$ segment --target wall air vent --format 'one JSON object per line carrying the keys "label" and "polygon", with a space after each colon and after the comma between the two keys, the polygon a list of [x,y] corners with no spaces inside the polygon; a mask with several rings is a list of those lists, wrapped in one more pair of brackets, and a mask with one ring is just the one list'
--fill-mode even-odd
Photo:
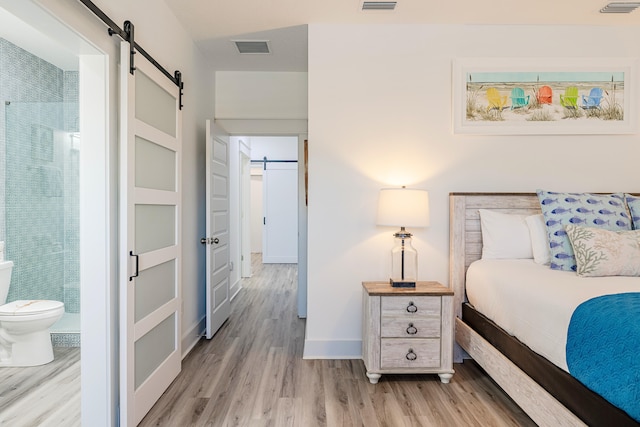
{"label": "wall air vent", "polygon": [[613,2],[608,4],[599,11],[602,13],[629,13],[640,7],[640,3],[636,2]]}
{"label": "wall air vent", "polygon": [[263,41],[255,40],[233,40],[240,54],[267,54],[271,53],[269,48],[268,41],[262,40]]}
{"label": "wall air vent", "polygon": [[364,1],[362,4],[362,10],[394,10],[396,6],[397,2],[393,1]]}

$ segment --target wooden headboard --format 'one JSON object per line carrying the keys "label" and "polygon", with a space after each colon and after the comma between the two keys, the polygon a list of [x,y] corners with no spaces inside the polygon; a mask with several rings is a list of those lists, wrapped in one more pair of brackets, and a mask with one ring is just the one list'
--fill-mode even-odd
{"label": "wooden headboard", "polygon": [[[472,262],[481,258],[482,246],[482,239],[478,209],[494,210],[506,213],[531,215],[541,212],[539,201],[536,193],[486,193],[454,192],[449,194],[450,205],[450,286],[454,292],[454,309],[457,317],[461,317],[462,303],[466,301],[465,285],[466,273],[468,267]],[[630,192],[630,194],[640,198],[640,192]]]}
{"label": "wooden headboard", "polygon": [[472,262],[481,258],[482,246],[482,239],[478,209],[494,210],[506,213],[531,215],[541,213],[540,205],[536,193],[450,193],[449,197],[450,201],[450,286],[454,292],[454,309],[457,317],[461,317],[462,302],[466,301],[465,282],[467,268]]}

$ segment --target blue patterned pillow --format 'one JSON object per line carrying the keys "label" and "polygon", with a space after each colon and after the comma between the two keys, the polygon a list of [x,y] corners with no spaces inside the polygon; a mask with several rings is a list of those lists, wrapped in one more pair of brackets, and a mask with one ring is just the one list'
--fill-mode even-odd
{"label": "blue patterned pillow", "polygon": [[625,194],[627,204],[629,208],[631,215],[633,223],[633,229],[640,229],[640,197],[633,196],[629,194]]}
{"label": "blue patterned pillow", "polygon": [[576,262],[573,250],[564,227],[569,224],[600,228],[614,231],[631,230],[631,221],[628,214],[623,193],[605,194],[577,193],[563,193],[537,190],[537,192],[547,229],[549,240],[551,259],[550,268],[559,270],[576,271]]}

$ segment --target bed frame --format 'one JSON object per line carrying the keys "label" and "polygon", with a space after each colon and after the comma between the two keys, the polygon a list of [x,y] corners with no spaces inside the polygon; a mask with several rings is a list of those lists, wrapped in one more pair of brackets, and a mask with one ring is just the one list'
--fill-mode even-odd
{"label": "bed frame", "polygon": [[640,424],[623,411],[612,405],[565,372],[531,350],[467,304],[465,289],[466,270],[471,263],[481,257],[482,241],[478,209],[486,209],[515,214],[535,214],[541,212],[536,193],[450,193],[450,285],[455,292],[454,301],[456,312],[454,362],[459,363],[466,357],[472,357],[514,401],[540,426],[593,426],[608,425],[636,427]]}

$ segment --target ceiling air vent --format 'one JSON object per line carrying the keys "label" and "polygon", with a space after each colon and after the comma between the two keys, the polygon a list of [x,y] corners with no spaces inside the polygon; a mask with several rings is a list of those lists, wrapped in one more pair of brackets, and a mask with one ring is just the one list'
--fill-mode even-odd
{"label": "ceiling air vent", "polygon": [[640,3],[636,2],[613,2],[608,4],[599,11],[602,13],[629,13],[640,7]]}
{"label": "ceiling air vent", "polygon": [[235,43],[239,53],[242,54],[267,54],[271,53],[269,48],[268,41],[246,40],[234,40],[233,42]]}
{"label": "ceiling air vent", "polygon": [[362,4],[362,10],[394,10],[396,6],[397,2],[393,1],[364,1]]}

